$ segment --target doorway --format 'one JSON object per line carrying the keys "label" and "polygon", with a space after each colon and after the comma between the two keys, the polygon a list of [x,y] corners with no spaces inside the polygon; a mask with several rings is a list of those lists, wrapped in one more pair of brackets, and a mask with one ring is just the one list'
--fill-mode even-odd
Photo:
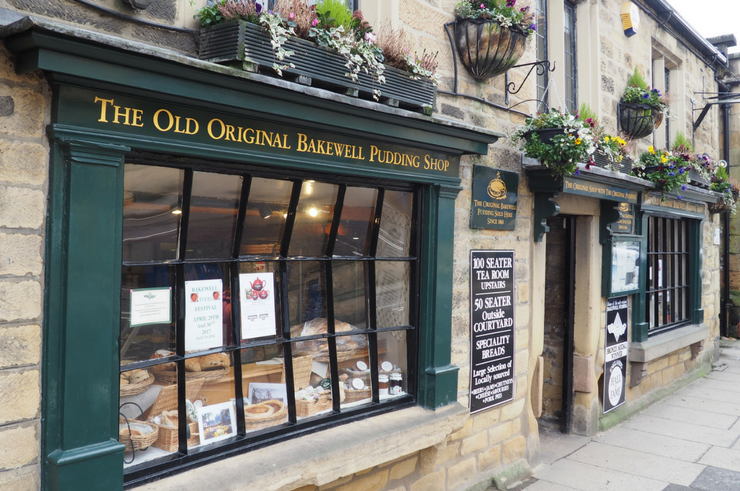
{"label": "doorway", "polygon": [[544,360],[543,373],[544,384],[542,394],[542,413],[539,419],[540,425],[552,431],[559,431],[567,434],[571,432],[573,407],[573,382],[572,369],[574,345],[573,339],[576,253],[576,218],[572,216],[558,216],[547,219],[548,232],[546,242],[544,341],[543,355]]}

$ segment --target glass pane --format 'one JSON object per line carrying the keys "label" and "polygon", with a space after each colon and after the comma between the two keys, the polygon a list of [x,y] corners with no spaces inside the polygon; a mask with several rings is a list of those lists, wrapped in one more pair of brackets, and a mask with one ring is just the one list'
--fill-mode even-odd
{"label": "glass pane", "polygon": [[253,178],[250,188],[249,202],[244,222],[240,255],[279,255],[283,234],[293,186],[293,182],[269,179]]}
{"label": "glass pane", "polygon": [[170,266],[122,267],[121,310],[120,341],[120,358],[122,363],[149,359],[153,353],[159,349],[175,349],[175,290],[175,268]]}
{"label": "glass pane", "polygon": [[334,303],[334,311],[335,319],[348,323],[359,329],[367,329],[367,321],[368,317],[367,306],[368,263],[356,261],[332,261],[332,268]]}
{"label": "glass pane", "polygon": [[119,441],[127,446],[124,453],[124,469],[166,456],[178,451],[178,442],[177,423],[178,419],[177,404],[177,388],[175,384],[155,380],[155,376],[165,370],[171,370],[172,376],[176,379],[176,369],[174,364],[163,364],[144,369],[131,370],[122,372],[120,376],[119,427]]}
{"label": "glass pane", "polygon": [[[340,398],[342,408],[363,405],[371,402],[372,392],[372,387],[367,337],[366,335],[357,335],[353,336],[343,336],[337,338],[338,354],[338,365],[343,394]],[[353,350],[340,350],[340,346],[356,346]]]}
{"label": "glass pane", "polygon": [[371,239],[377,199],[377,190],[373,189],[353,187],[348,187],[345,194],[340,223],[333,255],[338,256],[367,256]]}
{"label": "glass pane", "polygon": [[187,248],[186,257],[191,258],[227,258],[232,257],[240,195],[243,178],[238,176],[199,172],[195,172],[193,176],[193,185],[188,226]]}
{"label": "glass pane", "polygon": [[328,241],[338,189],[337,185],[309,181],[305,181],[302,185],[293,232],[289,249],[289,255],[296,256],[316,257],[326,255]]}
{"label": "glass pane", "polygon": [[410,277],[410,264],[406,262],[394,261],[376,261],[376,314],[377,328],[404,326],[409,325],[410,299],[408,294],[411,290]]}
{"label": "glass pane", "polygon": [[[268,345],[242,350],[242,382],[244,399],[245,419],[245,428],[247,432],[255,431],[282,424],[287,421],[288,415],[287,404],[288,404],[283,363],[283,351],[281,345]],[[307,373],[295,374],[294,379],[299,377],[307,379],[311,369],[309,355],[309,364]]]}
{"label": "glass pane", "polygon": [[189,352],[205,350],[233,344],[231,300],[231,278],[229,264],[221,263],[210,263],[208,264],[188,264],[184,265],[185,273],[185,280],[183,298],[185,314],[185,351]]}
{"label": "glass pane", "polygon": [[300,331],[304,322],[317,318],[326,318],[326,282],[323,264],[315,261],[297,261],[288,264],[288,297],[291,332],[291,337],[296,337],[294,330]]}
{"label": "glass pane", "polygon": [[163,261],[177,258],[182,199],[182,191],[184,170],[131,164],[125,164],[123,215],[123,239],[122,256],[124,262],[135,261]]}
{"label": "glass pane", "polygon": [[[330,415],[333,409],[333,401],[331,387],[330,371],[328,357],[311,357],[311,373],[308,386],[296,390],[295,394],[297,419],[301,419],[319,415]],[[298,387],[305,382],[305,371],[308,360],[312,355],[305,350],[306,342],[299,342],[292,345],[294,369],[294,381],[299,376]]]}
{"label": "glass pane", "polygon": [[386,191],[382,211],[379,237],[376,256],[381,257],[402,257],[409,256],[411,231],[413,197],[413,193],[397,191]]}
{"label": "glass pane", "polygon": [[381,383],[379,381],[380,396],[381,400],[385,397],[397,397],[404,395],[408,392],[407,379],[407,348],[406,331],[378,332],[378,357],[380,361],[379,374],[379,380],[384,375],[388,375],[388,394],[384,396]]}
{"label": "glass pane", "polygon": [[277,337],[282,331],[282,318],[280,310],[279,295],[280,289],[279,284],[278,263],[273,261],[260,261],[258,262],[245,262],[239,264],[240,304],[240,323],[242,342],[243,343],[266,337]]}
{"label": "glass pane", "polygon": [[235,387],[233,371],[232,354],[228,353],[218,353],[200,357],[192,358],[185,360],[186,380],[194,385],[201,381],[200,397],[193,401],[193,407],[188,410],[196,415],[196,425],[190,425],[196,432],[191,431],[191,437],[188,441],[188,448],[203,445],[207,445],[236,436],[237,432],[235,407],[234,403],[235,395]]}

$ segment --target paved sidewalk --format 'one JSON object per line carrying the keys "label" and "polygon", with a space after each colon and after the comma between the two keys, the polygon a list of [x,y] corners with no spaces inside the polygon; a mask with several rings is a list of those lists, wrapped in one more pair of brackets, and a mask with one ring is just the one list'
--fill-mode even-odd
{"label": "paved sidewalk", "polygon": [[715,370],[614,428],[590,438],[546,433],[542,435],[542,447],[541,464],[534,469],[534,479],[516,489],[528,491],[697,491],[740,491],[740,341],[723,341],[720,359]]}

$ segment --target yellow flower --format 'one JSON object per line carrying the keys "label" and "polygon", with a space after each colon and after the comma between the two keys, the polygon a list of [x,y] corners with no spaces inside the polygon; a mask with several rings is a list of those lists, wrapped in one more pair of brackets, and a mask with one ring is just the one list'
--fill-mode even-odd
{"label": "yellow flower", "polygon": [[575,143],[576,145],[580,145],[582,142],[581,138],[576,138]]}
{"label": "yellow flower", "polygon": [[610,139],[610,137],[609,136],[605,136],[605,142],[608,143],[609,143]]}
{"label": "yellow flower", "polygon": [[648,149],[649,153],[653,154],[655,153],[655,149],[654,146],[650,145]]}
{"label": "yellow flower", "polygon": [[666,163],[667,161],[667,159],[664,154],[663,156],[662,154],[661,159],[662,163]]}
{"label": "yellow flower", "polygon": [[623,156],[621,155],[620,154],[617,158],[617,162],[621,162],[623,160]]}
{"label": "yellow flower", "polygon": [[624,140],[618,137],[617,136],[617,140],[620,145],[624,146],[627,143]]}

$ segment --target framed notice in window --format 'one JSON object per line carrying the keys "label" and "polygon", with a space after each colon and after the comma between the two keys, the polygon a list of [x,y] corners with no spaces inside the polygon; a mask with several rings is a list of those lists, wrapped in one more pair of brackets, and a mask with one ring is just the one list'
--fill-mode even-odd
{"label": "framed notice in window", "polygon": [[638,293],[639,287],[641,252],[641,238],[634,236],[612,236],[604,246],[603,283],[603,296],[609,297],[619,295]]}

